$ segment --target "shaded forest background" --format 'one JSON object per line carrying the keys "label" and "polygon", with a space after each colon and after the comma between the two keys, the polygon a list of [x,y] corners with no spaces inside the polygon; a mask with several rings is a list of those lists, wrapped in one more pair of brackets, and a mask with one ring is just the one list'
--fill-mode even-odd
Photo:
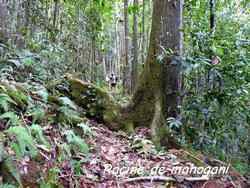
{"label": "shaded forest background", "polygon": [[[117,89],[113,95],[118,102],[124,103],[128,101],[134,92],[144,66],[149,46],[153,5],[151,0],[84,0],[80,1],[76,0],[0,0],[0,79],[29,83],[31,81],[41,83],[47,86],[52,82],[63,78],[64,74],[69,73],[85,81],[90,82],[105,90],[109,91],[109,87],[106,81],[107,76],[113,73],[118,77]],[[181,89],[179,95],[182,102],[178,109],[179,113],[178,117],[170,117],[166,120],[166,124],[170,129],[172,136],[176,138],[181,145],[188,148],[201,151],[207,154],[228,162],[232,163],[235,168],[244,174],[249,174],[250,158],[250,58],[250,3],[246,0],[234,0],[206,1],[186,0],[184,6],[183,24],[184,42],[184,50],[179,69],[181,73]],[[163,59],[165,54],[161,54],[157,58],[159,62]],[[214,64],[211,57],[216,57],[219,62]],[[0,113],[4,114],[7,109],[3,108]],[[166,54],[171,53],[168,49],[164,49]],[[215,24],[211,28],[211,20]],[[4,103],[0,100],[0,107]]]}

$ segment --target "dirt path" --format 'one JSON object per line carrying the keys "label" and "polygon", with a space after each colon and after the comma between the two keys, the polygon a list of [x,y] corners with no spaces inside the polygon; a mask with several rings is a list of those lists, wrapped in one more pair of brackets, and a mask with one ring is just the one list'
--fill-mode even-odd
{"label": "dirt path", "polygon": [[[92,153],[88,161],[81,166],[85,169],[85,175],[79,178],[79,187],[84,188],[117,188],[121,187],[128,188],[139,188],[143,187],[148,188],[158,188],[169,187],[173,188],[177,187],[194,188],[215,188],[244,187],[248,187],[244,183],[244,178],[234,172],[230,171],[230,175],[214,177],[215,178],[210,177],[208,181],[205,181],[200,178],[187,181],[186,178],[191,176],[172,175],[171,172],[174,166],[190,166],[195,165],[190,160],[182,159],[186,151],[182,150],[171,150],[167,152],[157,153],[152,143],[148,140],[149,130],[144,128],[137,130],[136,134],[129,137],[124,133],[121,132],[115,133],[102,126],[92,122],[92,128],[96,134],[93,139],[89,140],[89,144],[95,146],[92,149]],[[65,187],[69,187],[69,181],[67,184],[67,178],[60,178],[65,185]],[[164,167],[165,174],[162,174],[159,170],[160,167]],[[169,177],[171,181],[167,181],[161,176]],[[150,176],[156,178],[155,180],[150,180]],[[157,174],[157,166],[158,167],[158,173]]]}

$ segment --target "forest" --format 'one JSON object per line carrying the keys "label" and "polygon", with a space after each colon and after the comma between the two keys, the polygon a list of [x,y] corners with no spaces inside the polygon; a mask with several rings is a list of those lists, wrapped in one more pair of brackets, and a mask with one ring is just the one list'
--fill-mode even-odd
{"label": "forest", "polygon": [[250,188],[250,0],[0,0],[0,188]]}

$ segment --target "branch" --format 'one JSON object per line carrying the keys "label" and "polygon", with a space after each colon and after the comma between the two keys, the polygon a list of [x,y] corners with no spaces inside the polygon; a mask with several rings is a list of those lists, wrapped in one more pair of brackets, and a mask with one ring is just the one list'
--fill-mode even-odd
{"label": "branch", "polygon": [[[176,179],[172,177],[162,176],[142,176],[144,177],[140,177],[130,178],[126,179],[121,182],[122,184],[136,181],[144,181],[142,180],[151,181],[164,181],[166,182],[171,181],[175,182],[177,181]],[[199,177],[188,177],[184,178],[184,180],[192,182],[195,181],[208,181],[209,179],[209,177],[207,176],[203,176]]]}
{"label": "branch", "polygon": [[136,181],[148,180],[149,181],[167,181],[165,182],[170,181],[176,181],[176,179],[171,177],[163,176],[142,176],[144,177],[140,177],[130,178],[126,179],[121,182],[122,184]]}

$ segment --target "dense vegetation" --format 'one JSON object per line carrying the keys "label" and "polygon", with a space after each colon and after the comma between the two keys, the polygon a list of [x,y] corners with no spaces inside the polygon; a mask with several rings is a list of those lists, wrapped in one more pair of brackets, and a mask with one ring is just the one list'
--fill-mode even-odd
{"label": "dense vegetation", "polygon": [[[172,12],[164,1],[158,0],[123,0],[42,0],[2,0],[0,4],[0,187],[96,187],[103,163],[98,157],[103,150],[113,157],[110,161],[116,160],[105,144],[110,136],[114,139],[115,150],[119,150],[119,143],[129,146],[128,152],[132,151],[138,154],[136,160],[142,156],[149,160],[150,156],[159,156],[163,153],[182,148],[190,152],[186,160],[202,154],[207,159],[192,160],[196,165],[212,158],[229,163],[243,176],[249,178],[250,166],[250,14],[250,3],[246,0],[186,0],[182,8]],[[117,78],[116,89],[110,88],[107,79],[112,72]],[[151,137],[139,135],[144,131],[142,125],[152,129]],[[171,32],[170,26],[176,27],[181,24],[181,28],[172,32],[179,33],[169,38],[166,33]],[[168,12],[176,18],[165,21],[161,17],[168,16]],[[98,164],[99,168],[90,174],[89,169]],[[173,1],[174,11],[182,1]],[[170,87],[176,94],[167,93]],[[106,183],[104,187],[117,185]],[[125,144],[120,137],[126,138]],[[112,135],[107,128],[113,130]]]}

